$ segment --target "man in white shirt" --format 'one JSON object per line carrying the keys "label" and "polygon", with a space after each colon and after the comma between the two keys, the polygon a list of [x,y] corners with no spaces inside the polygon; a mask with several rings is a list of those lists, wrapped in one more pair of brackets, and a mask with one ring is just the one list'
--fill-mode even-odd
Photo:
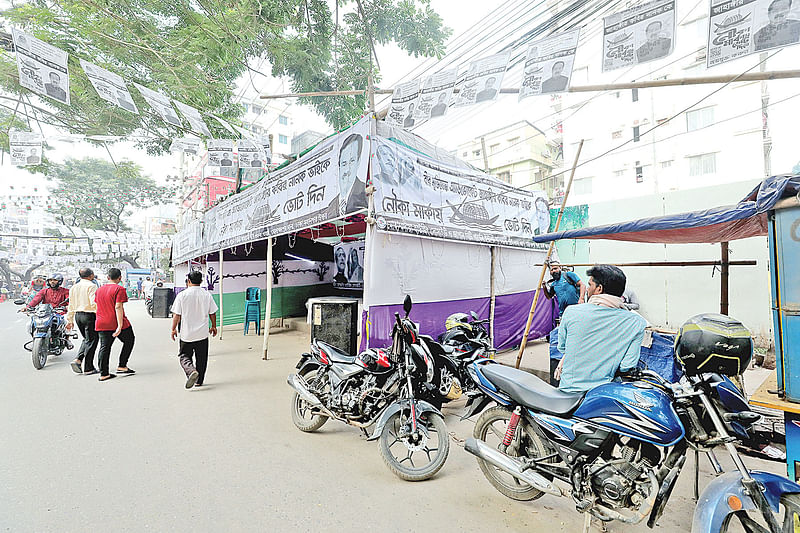
{"label": "man in white shirt", "polygon": [[[171,336],[174,341],[179,334],[180,338],[180,348],[179,353],[180,363],[187,377],[185,388],[189,389],[203,384],[208,360],[208,333],[215,337],[217,333],[216,322],[216,313],[218,308],[211,295],[205,288],[200,287],[203,277],[202,272],[194,271],[187,275],[187,288],[178,294],[172,306],[173,318]],[[211,328],[207,327],[210,318]],[[180,333],[177,332],[180,323]]]}
{"label": "man in white shirt", "polygon": [[152,290],[154,286],[154,283],[152,282],[150,277],[148,276],[142,285],[142,289],[144,296],[151,296],[152,294]]}
{"label": "man in white shirt", "polygon": [[[98,335],[95,329],[96,311],[95,295],[97,288],[94,280],[95,276],[90,268],[84,267],[79,270],[80,281],[71,288],[66,318],[67,324],[65,329],[70,330],[76,325],[81,333],[83,340],[79,350],[77,358],[70,363],[72,370],[78,374],[92,375],[98,373],[93,362],[98,345]],[[83,363],[83,370],[80,368]]]}

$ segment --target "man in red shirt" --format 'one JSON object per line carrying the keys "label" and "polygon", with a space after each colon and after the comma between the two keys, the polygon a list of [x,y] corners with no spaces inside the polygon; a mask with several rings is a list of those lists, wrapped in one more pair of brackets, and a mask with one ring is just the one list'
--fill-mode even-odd
{"label": "man in red shirt", "polygon": [[20,309],[20,312],[33,308],[42,303],[49,304],[53,307],[55,312],[62,315],[66,313],[66,307],[69,296],[69,290],[61,286],[63,282],[63,275],[56,273],[48,278],[46,287],[38,292],[33,298],[25,307]]}
{"label": "man in red shirt", "polygon": [[128,368],[127,364],[134,345],[135,337],[130,323],[125,315],[123,304],[128,301],[125,288],[121,286],[121,271],[116,268],[110,268],[107,274],[110,283],[104,285],[95,292],[96,314],[95,328],[99,338],[100,381],[105,381],[117,376],[109,373],[109,363],[111,347],[115,338],[119,338],[123,344],[116,373],[123,374],[134,374],[134,370]]}

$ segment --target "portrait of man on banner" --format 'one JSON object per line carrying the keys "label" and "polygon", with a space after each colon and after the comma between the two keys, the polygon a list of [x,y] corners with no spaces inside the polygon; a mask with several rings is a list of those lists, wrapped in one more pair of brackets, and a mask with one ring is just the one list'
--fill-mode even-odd
{"label": "portrait of man on banner", "polygon": [[346,137],[341,144],[338,161],[339,169],[340,213],[344,214],[353,212],[366,206],[365,182],[360,179],[358,175],[361,166],[362,152],[365,143],[363,135],[354,133]]}

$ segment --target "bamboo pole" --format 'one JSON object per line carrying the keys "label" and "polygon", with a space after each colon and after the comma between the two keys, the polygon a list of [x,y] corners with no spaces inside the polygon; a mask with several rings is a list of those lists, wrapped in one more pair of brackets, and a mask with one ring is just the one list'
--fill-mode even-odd
{"label": "bamboo pole", "polygon": [[[546,257],[541,271],[539,280],[537,285],[522,339],[514,368],[519,368],[526,345],[535,310],[539,297],[542,292],[542,286],[547,269],[549,260],[554,249],[555,241],[551,241],[549,245]],[[562,203],[558,214],[554,231],[558,231],[563,215],[565,207],[571,188],[584,141],[582,138],[579,143]]]}
{"label": "bamboo pole", "polygon": [[262,348],[263,355],[262,360],[268,360],[268,354],[271,316],[272,296],[272,264],[273,250],[272,237],[268,237],[267,240],[266,265],[266,302],[265,309],[264,332],[264,336]]}
{"label": "bamboo pole", "polygon": [[224,276],[224,249],[219,249],[219,277],[219,286],[220,290],[219,295],[219,309],[220,313],[219,334],[219,339],[222,340],[223,338],[223,333],[224,315],[223,306],[224,288],[223,284]]}

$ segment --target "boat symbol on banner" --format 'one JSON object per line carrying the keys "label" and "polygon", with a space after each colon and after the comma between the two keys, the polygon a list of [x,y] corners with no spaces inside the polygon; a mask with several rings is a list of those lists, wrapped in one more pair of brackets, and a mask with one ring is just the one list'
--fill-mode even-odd
{"label": "boat symbol on banner", "polygon": [[499,214],[491,218],[483,203],[468,203],[465,198],[460,205],[456,206],[447,201],[447,203],[453,210],[453,214],[450,219],[454,224],[476,228],[490,229],[498,227],[493,223],[499,218]]}
{"label": "boat symbol on banner", "polygon": [[263,227],[280,220],[280,216],[277,212],[279,208],[271,211],[268,203],[255,209],[253,215],[249,217],[249,227],[254,228]]}

